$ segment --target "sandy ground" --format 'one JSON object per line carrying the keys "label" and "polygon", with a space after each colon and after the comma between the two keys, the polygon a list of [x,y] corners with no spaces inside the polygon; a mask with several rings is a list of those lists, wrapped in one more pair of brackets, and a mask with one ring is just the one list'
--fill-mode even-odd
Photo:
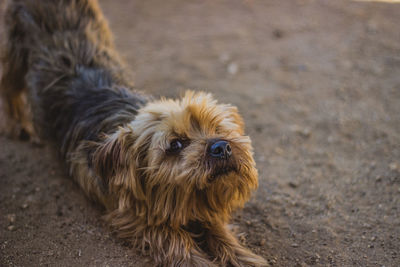
{"label": "sandy ground", "polygon": [[[400,4],[341,1],[204,0],[186,1],[181,0],[113,1],[102,0],[101,4],[114,32],[117,46],[133,72],[137,88],[156,95],[176,96],[186,88],[206,90],[213,93],[220,101],[237,105],[246,121],[247,133],[252,137],[260,176],[260,187],[246,207],[236,214],[232,222],[237,227],[240,240],[275,266],[400,266]],[[79,188],[68,176],[56,153],[49,146],[36,146],[24,141],[10,140],[3,136],[0,140],[0,266],[152,266],[127,245],[115,238],[101,219],[102,210],[85,198]]]}

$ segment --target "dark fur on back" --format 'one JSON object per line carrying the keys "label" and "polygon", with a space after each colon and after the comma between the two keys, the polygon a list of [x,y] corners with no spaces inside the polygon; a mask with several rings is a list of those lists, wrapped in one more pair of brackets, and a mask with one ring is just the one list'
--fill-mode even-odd
{"label": "dark fur on back", "polygon": [[42,136],[53,137],[61,149],[63,155],[73,150],[75,145],[82,140],[98,141],[99,133],[109,133],[117,128],[134,119],[138,109],[146,102],[146,97],[137,93],[132,93],[132,84],[126,76],[121,63],[114,51],[111,37],[107,25],[100,12],[95,12],[98,8],[95,1],[65,0],[61,1],[41,0],[42,4],[32,1],[15,1],[9,5],[5,24],[11,25],[8,29],[8,43],[6,47],[7,59],[4,65],[5,71],[2,82],[3,86],[8,87],[29,88],[28,96],[34,113],[36,128]]}

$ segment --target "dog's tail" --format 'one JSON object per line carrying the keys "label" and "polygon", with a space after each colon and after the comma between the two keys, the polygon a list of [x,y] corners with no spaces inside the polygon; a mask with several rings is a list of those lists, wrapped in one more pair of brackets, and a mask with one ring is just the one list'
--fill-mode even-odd
{"label": "dog's tail", "polygon": [[[28,98],[35,98],[39,95],[52,95],[52,101],[56,100],[55,95],[62,97],[63,92],[54,92],[61,89],[55,85],[64,80],[81,75],[82,69],[95,68],[109,69],[112,80],[119,80],[131,85],[125,77],[121,63],[114,51],[112,37],[107,23],[104,19],[96,0],[11,0],[6,9],[4,18],[6,28],[3,49],[1,59],[3,68],[0,84],[0,92],[4,101],[5,110],[9,118],[24,126],[24,121],[28,120],[30,112],[26,110],[26,104],[25,90],[29,87]],[[39,101],[27,101],[32,103],[33,113],[40,112],[40,108],[34,106]],[[47,98],[41,97],[42,102]],[[41,103],[47,105],[52,103]]]}

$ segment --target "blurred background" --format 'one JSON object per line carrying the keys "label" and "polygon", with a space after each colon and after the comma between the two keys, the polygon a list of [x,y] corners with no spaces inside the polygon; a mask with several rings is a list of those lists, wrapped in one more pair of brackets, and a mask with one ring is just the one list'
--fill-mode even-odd
{"label": "blurred background", "polygon": [[[259,173],[259,188],[245,208],[234,216],[232,223],[241,241],[258,254],[262,255],[274,266],[400,266],[400,5],[400,1],[256,0],[181,0],[111,1],[101,0],[100,4],[114,33],[116,46],[131,70],[137,89],[159,96],[176,97],[186,89],[204,90],[213,93],[220,102],[236,104],[245,120],[247,134],[252,137]],[[101,209],[85,199],[79,189],[66,175],[66,171],[51,149],[0,136],[0,265],[9,266],[150,266],[142,257],[135,254],[128,245],[114,238],[100,219]]]}

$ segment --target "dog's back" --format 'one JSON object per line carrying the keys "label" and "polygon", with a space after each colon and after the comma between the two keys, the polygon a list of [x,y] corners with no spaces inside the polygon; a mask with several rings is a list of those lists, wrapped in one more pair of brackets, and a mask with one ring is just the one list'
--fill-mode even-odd
{"label": "dog's back", "polygon": [[[26,107],[28,103],[32,111],[36,129],[41,135],[49,133],[60,145],[63,153],[67,153],[79,140],[94,140],[100,132],[105,132],[132,119],[140,105],[146,100],[142,97],[129,91],[132,87],[114,50],[111,34],[96,1],[86,0],[65,0],[61,1],[43,0],[18,0],[10,2],[5,14],[6,38],[2,59],[3,73],[0,85],[7,112],[14,126],[19,124],[29,134],[33,134],[33,129],[30,125],[31,113]],[[25,91],[28,96],[27,104],[25,100]]]}

